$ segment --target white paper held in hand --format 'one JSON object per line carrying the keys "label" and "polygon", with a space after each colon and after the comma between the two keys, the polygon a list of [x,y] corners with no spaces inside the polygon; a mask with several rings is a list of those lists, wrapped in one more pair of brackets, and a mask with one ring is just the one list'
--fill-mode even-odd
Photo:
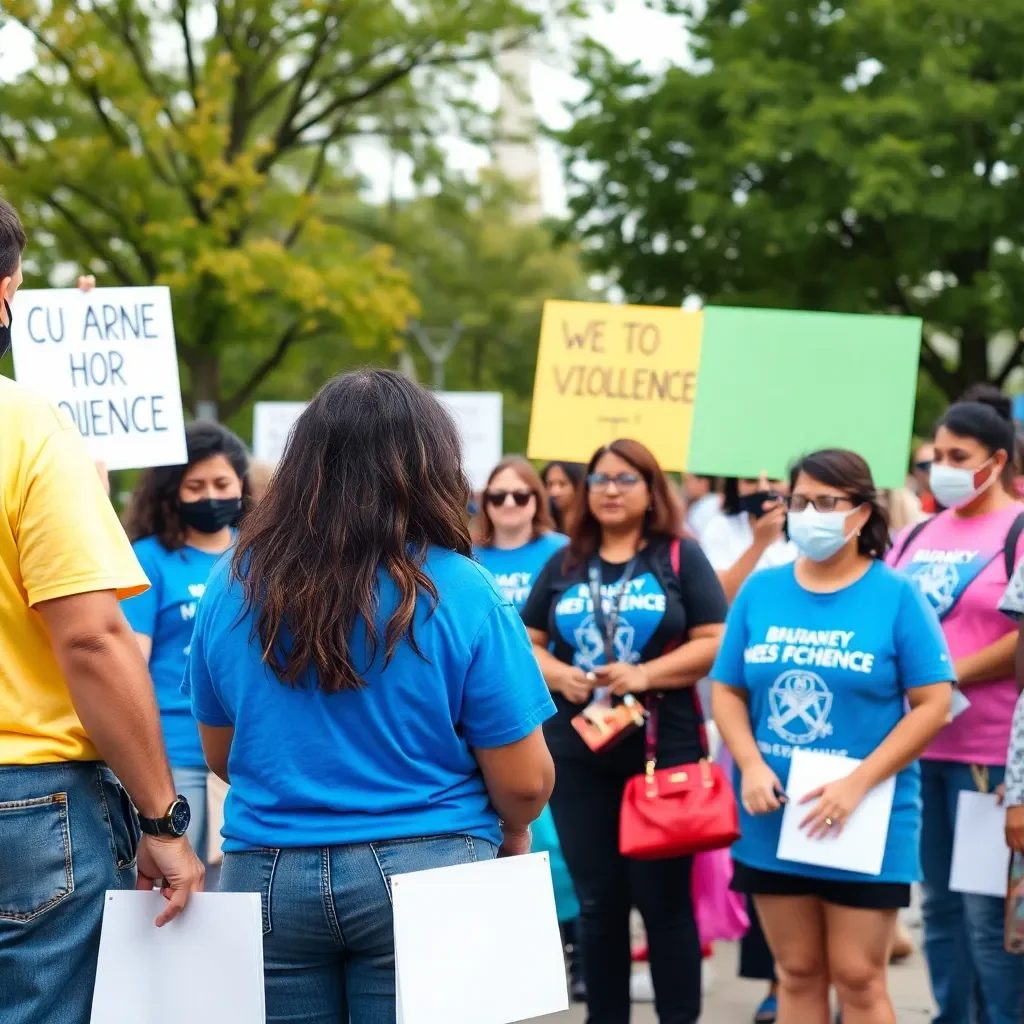
{"label": "white paper held in hand", "polygon": [[91,1024],[244,1024],[265,1024],[261,897],[254,893],[201,893],[193,895],[184,913],[159,930],[153,923],[166,902],[158,891],[110,891],[106,892]]}
{"label": "white paper held in hand", "polygon": [[960,791],[958,801],[949,884],[950,891],[984,895],[1005,899],[1008,886],[1010,851],[1005,839],[1006,808],[999,804],[995,795],[969,791]]}
{"label": "white paper held in hand", "polygon": [[895,779],[891,778],[872,789],[853,812],[839,835],[832,833],[823,838],[810,838],[800,824],[814,808],[815,802],[799,803],[807,794],[820,786],[845,778],[862,763],[858,759],[813,751],[797,750],[793,753],[786,793],[787,797],[777,852],[778,859],[877,876],[881,873],[895,789]]}
{"label": "white paper held in hand", "polygon": [[396,875],[391,879],[394,913],[397,1015],[398,1024],[447,1024],[470,1021],[474,1024],[506,1024],[566,1010],[568,1005],[563,953],[557,920],[548,854],[542,853]]}

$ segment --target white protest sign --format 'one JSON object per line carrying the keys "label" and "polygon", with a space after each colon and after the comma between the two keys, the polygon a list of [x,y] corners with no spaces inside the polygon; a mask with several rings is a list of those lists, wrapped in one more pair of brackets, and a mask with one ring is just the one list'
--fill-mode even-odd
{"label": "white protest sign", "polygon": [[166,287],[100,288],[87,293],[76,289],[20,290],[13,308],[12,345],[16,380],[49,398],[75,422],[93,457],[111,470],[185,464],[187,456],[170,295]]}
{"label": "white protest sign", "polygon": [[292,428],[308,404],[304,402],[256,402],[254,407],[253,453],[256,459],[271,463],[277,463],[283,455]]}
{"label": "white protest sign", "polygon": [[462,434],[464,467],[473,491],[481,491],[486,485],[489,475],[502,457],[503,449],[502,414],[503,408],[501,393],[481,392],[437,392],[436,394],[454,418]]}

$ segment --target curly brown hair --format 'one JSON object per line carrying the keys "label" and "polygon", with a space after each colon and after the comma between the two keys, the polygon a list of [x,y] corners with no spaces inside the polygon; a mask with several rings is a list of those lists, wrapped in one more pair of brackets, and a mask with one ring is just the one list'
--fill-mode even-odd
{"label": "curly brown hair", "polygon": [[180,550],[185,544],[185,532],[178,512],[179,492],[182,480],[190,468],[214,456],[223,455],[230,463],[242,482],[243,515],[249,505],[250,494],[248,476],[249,458],[247,449],[242,440],[221,424],[209,421],[198,421],[186,425],[187,464],[152,468],[144,471],[132,495],[125,513],[124,528],[132,542],[154,535],[168,551]]}

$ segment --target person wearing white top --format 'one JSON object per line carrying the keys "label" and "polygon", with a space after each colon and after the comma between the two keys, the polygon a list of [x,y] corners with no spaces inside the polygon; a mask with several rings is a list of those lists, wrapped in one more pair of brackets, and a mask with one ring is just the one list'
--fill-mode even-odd
{"label": "person wearing white top", "polygon": [[720,515],[721,507],[721,495],[716,491],[717,477],[687,473],[684,478],[683,487],[687,503],[686,526],[700,542],[705,530],[710,522]]}
{"label": "person wearing white top", "polygon": [[769,481],[763,474],[761,479],[730,479],[726,481],[722,512],[709,522],[700,536],[700,542],[712,566],[717,572],[730,601],[734,598],[743,582],[754,570],[790,564],[797,558],[796,548],[783,535],[786,511],[781,495],[785,493],[785,482]]}

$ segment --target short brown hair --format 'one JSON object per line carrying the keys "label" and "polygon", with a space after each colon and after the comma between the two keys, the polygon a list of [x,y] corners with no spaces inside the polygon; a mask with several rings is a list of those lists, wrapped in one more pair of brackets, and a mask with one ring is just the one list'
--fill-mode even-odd
{"label": "short brown hair", "polygon": [[0,279],[14,276],[20,262],[22,253],[27,245],[27,238],[21,222],[14,208],[0,197]]}
{"label": "short brown hair", "polygon": [[494,536],[493,523],[487,510],[486,494],[493,479],[505,470],[511,470],[523,480],[535,498],[535,511],[533,521],[533,539],[552,532],[554,525],[541,479],[529,461],[519,456],[507,456],[500,461],[491,472],[481,496],[478,514],[475,518],[473,534],[478,547],[489,547],[493,544]]}
{"label": "short brown hair", "polygon": [[589,508],[589,478],[599,460],[606,454],[614,454],[628,463],[644,478],[651,495],[651,509],[645,519],[643,533],[647,541],[659,539],[669,540],[684,536],[682,502],[674,491],[652,452],[640,442],[630,439],[619,439],[598,449],[591,458],[587,466],[584,485],[578,489],[568,517],[570,543],[566,552],[565,565],[567,569],[584,564],[599,550],[601,539],[601,526]]}

